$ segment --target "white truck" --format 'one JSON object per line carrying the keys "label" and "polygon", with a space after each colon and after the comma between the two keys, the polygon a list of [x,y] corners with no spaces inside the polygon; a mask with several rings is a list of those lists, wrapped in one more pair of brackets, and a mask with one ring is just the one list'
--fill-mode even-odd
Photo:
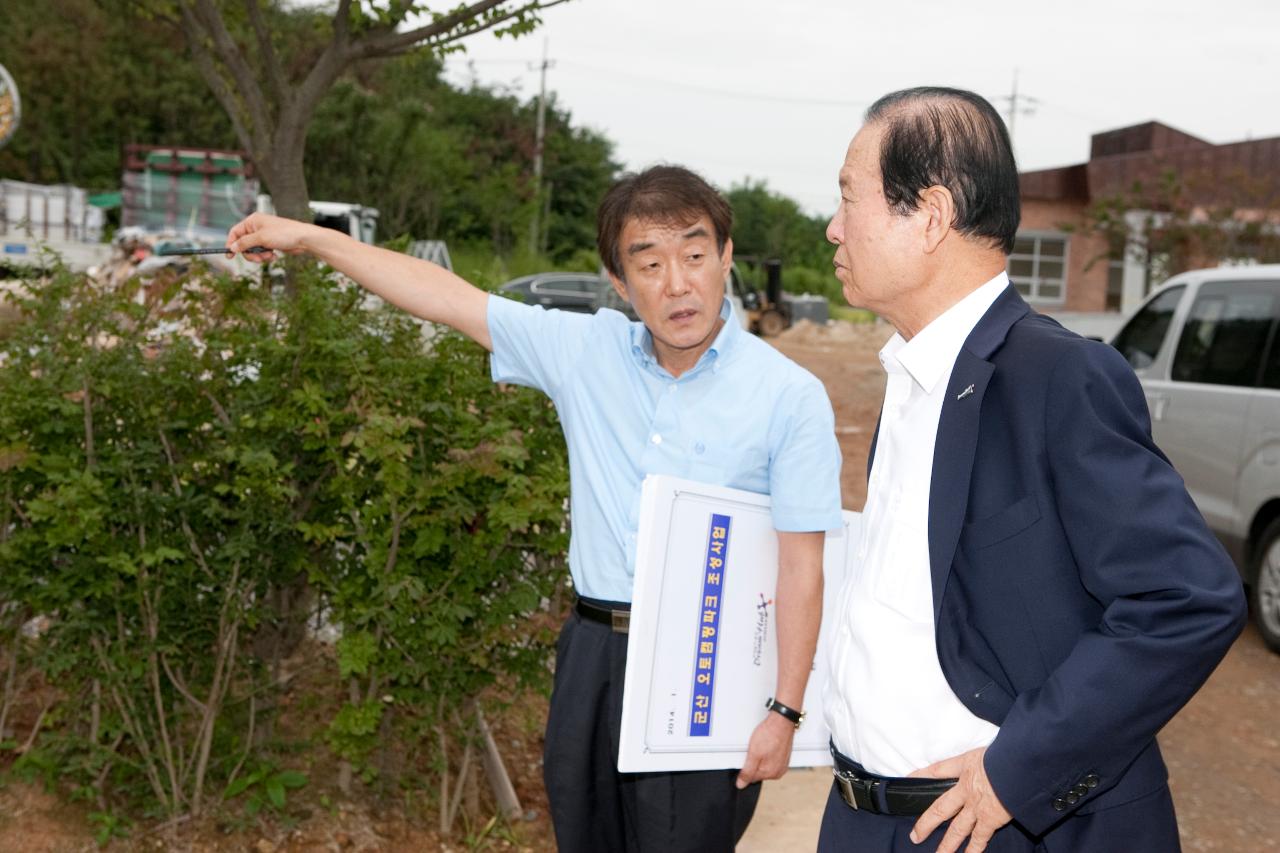
{"label": "white truck", "polygon": [[51,253],[58,255],[69,268],[83,271],[102,264],[111,256],[111,245],[101,242],[104,219],[104,211],[89,204],[87,190],[69,185],[40,185],[11,180],[0,180],[0,268],[43,267],[51,265]]}

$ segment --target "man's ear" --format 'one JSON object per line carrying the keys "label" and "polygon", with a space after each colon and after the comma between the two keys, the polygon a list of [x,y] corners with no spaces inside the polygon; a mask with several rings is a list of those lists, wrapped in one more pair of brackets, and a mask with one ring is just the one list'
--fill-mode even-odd
{"label": "man's ear", "polygon": [[722,267],[727,273],[732,264],[733,258],[733,243],[731,238],[726,238],[725,244],[720,258]]}
{"label": "man's ear", "polygon": [[917,212],[923,215],[925,252],[931,254],[941,245],[951,231],[955,216],[955,202],[950,190],[943,186],[935,185],[920,192]]}
{"label": "man's ear", "polygon": [[606,271],[608,278],[616,293],[625,301],[630,303],[630,300],[626,284],[623,280],[610,271]]}

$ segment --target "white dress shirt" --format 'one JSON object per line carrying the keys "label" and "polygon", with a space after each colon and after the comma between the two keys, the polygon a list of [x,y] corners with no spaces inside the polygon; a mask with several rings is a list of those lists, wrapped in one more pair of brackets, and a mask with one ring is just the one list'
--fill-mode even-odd
{"label": "white dress shirt", "polygon": [[1009,282],[1003,272],[944,312],[908,342],[896,333],[878,354],[888,378],[863,521],[858,567],[845,580],[838,601],[829,676],[824,693],[825,718],[837,749],[875,774],[903,777],[932,763],[991,743],[999,728],[971,713],[958,699],[944,678],[936,651],[928,535],[928,512],[933,458],[940,415],[954,363],[968,335]]}

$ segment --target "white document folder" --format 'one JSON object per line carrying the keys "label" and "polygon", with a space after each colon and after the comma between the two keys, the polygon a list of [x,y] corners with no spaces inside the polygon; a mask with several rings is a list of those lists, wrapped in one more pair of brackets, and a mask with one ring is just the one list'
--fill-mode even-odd
{"label": "white document folder", "polygon": [[[749,737],[766,715],[765,702],[775,693],[777,658],[775,599],[778,547],[768,496],[663,476],[649,476],[643,483],[621,728],[619,771],[634,772],[741,768],[745,759]],[[829,766],[828,735],[821,707],[831,618],[845,576],[855,561],[861,514],[845,511],[843,529],[827,532],[824,555],[824,619],[803,705],[807,715],[792,745],[791,766]]]}

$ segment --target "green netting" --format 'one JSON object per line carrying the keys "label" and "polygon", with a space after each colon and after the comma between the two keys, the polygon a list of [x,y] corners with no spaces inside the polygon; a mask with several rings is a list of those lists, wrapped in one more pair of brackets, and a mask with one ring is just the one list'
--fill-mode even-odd
{"label": "green netting", "polygon": [[[139,226],[151,231],[171,231],[224,232],[252,210],[258,187],[257,181],[234,173],[243,169],[244,160],[232,153],[163,150],[147,152],[145,159],[146,167],[139,171],[126,171],[124,175],[122,225]],[[182,170],[174,170],[175,163],[182,166]]]}

